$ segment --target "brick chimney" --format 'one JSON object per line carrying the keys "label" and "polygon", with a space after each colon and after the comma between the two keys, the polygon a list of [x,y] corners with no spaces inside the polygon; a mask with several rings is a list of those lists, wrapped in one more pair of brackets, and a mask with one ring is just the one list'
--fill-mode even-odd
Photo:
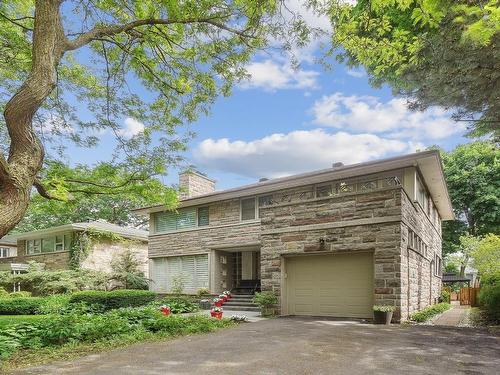
{"label": "brick chimney", "polygon": [[192,170],[187,170],[179,173],[179,184],[180,192],[179,196],[181,200],[182,200],[205,194],[211,193],[215,191],[215,181],[211,179],[199,172]]}

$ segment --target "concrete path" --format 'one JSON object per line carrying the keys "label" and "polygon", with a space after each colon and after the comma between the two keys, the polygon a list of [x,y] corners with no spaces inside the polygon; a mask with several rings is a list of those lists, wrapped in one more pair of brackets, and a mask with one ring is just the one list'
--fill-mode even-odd
{"label": "concrete path", "polygon": [[350,321],[342,321],[308,318],[276,318],[250,323],[204,335],[197,335],[156,343],[138,344],[122,349],[85,357],[75,361],[21,370],[16,374],[136,375],[172,375],[195,374],[244,375],[326,375],[347,374],[351,375],[372,374],[396,375],[405,374],[497,374],[500,367],[500,339],[482,330],[475,329],[428,326],[373,325]]}
{"label": "concrete path", "polygon": [[451,309],[447,310],[432,321],[432,324],[436,326],[444,326],[459,327],[464,320],[466,320],[468,313],[470,309],[470,306],[464,304],[463,306],[454,304]]}

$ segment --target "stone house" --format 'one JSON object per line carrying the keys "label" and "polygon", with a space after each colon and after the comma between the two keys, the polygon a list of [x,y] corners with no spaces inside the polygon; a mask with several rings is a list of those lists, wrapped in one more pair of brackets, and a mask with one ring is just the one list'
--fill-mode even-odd
{"label": "stone house", "polygon": [[177,280],[182,280],[185,292],[192,293],[207,287],[213,294],[228,289],[238,292],[260,290],[271,291],[279,297],[279,312],[283,315],[302,315],[371,318],[374,303],[396,306],[395,320],[405,320],[413,312],[436,302],[440,295],[442,259],[441,246],[441,221],[454,219],[438,151],[426,151],[388,159],[351,165],[335,164],[329,169],[269,180],[263,178],[258,183],[215,192],[215,182],[204,175],[191,171],[180,174],[180,185],[184,193],[176,211],[167,211],[161,206],[144,207],[136,211],[150,216],[149,253],[152,289],[158,292],[169,292]]}
{"label": "stone house", "polygon": [[[98,221],[68,224],[51,228],[23,233],[12,236],[17,241],[17,255],[0,258],[0,270],[9,270],[13,272],[24,271],[27,267],[27,263],[31,261],[44,264],[46,270],[60,270],[69,269],[76,264],[82,268],[108,272],[111,271],[111,263],[113,259],[128,250],[132,251],[137,259],[143,264],[143,270],[147,276],[149,272],[147,254],[148,231],[123,227],[100,220]],[[78,251],[78,259],[74,258]]]}
{"label": "stone house", "polygon": [[5,258],[12,257],[17,255],[17,242],[15,238],[11,236],[5,236],[1,238],[0,239],[0,258]]}

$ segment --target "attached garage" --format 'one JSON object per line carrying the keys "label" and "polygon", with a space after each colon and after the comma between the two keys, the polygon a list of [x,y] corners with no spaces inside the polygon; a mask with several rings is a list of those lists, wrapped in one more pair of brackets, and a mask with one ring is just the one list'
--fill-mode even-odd
{"label": "attached garage", "polygon": [[298,256],[285,258],[285,293],[286,299],[285,303],[288,315],[302,315],[361,318],[372,318],[373,295],[374,291],[373,284],[373,253],[362,253],[360,254],[319,255]]}

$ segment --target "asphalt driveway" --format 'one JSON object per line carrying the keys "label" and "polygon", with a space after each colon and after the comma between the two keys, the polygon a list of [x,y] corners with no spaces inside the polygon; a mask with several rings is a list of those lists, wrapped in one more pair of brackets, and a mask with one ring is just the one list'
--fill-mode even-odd
{"label": "asphalt driveway", "polygon": [[498,374],[500,367],[500,338],[477,329],[424,326],[378,326],[353,322],[315,319],[311,318],[280,318],[245,324],[211,334],[186,337],[159,343],[142,344],[87,357],[71,362],[21,370],[18,374],[76,374],[80,375],[137,374],[147,375],[172,374],[236,374],[240,375],[271,374],[350,374]]}

